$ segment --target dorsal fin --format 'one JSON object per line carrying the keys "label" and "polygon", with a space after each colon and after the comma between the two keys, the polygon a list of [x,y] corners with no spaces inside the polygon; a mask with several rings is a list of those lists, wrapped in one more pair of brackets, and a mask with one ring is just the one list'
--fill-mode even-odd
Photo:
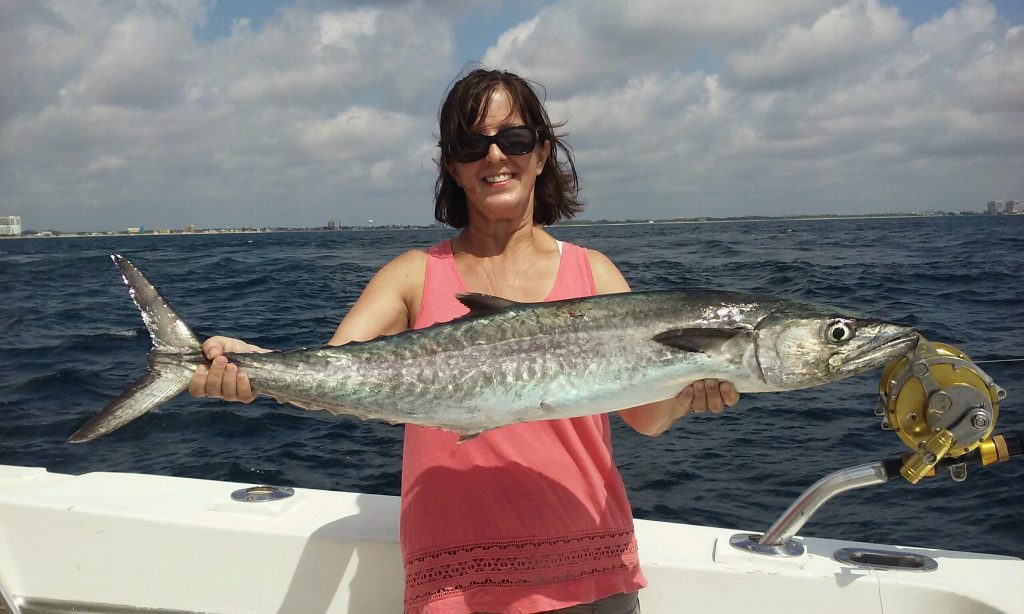
{"label": "dorsal fin", "polygon": [[521,303],[490,295],[479,293],[459,293],[455,296],[461,303],[470,309],[470,315],[478,315],[492,313]]}

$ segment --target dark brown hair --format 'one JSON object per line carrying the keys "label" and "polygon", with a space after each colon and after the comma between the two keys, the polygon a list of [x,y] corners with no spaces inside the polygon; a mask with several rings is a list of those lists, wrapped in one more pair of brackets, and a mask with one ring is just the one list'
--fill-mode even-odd
{"label": "dark brown hair", "polygon": [[435,185],[435,219],[454,228],[463,228],[469,223],[466,194],[447,170],[448,161],[445,147],[477,129],[479,120],[486,115],[492,93],[499,89],[508,92],[512,113],[518,113],[526,125],[536,129],[539,135],[539,142],[548,141],[551,145],[549,155],[535,185],[534,224],[551,225],[563,219],[570,219],[584,207],[578,199],[578,180],[571,150],[554,130],[564,124],[552,124],[540,99],[528,80],[507,71],[476,69],[454,83],[442,105],[439,115],[440,142],[441,152],[438,159],[439,175]]}

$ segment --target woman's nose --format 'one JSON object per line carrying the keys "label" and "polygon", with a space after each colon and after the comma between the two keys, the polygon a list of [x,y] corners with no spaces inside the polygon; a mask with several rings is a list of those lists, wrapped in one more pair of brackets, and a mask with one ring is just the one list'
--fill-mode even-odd
{"label": "woman's nose", "polygon": [[488,148],[486,157],[487,161],[499,161],[504,160],[506,156],[496,143],[491,143]]}

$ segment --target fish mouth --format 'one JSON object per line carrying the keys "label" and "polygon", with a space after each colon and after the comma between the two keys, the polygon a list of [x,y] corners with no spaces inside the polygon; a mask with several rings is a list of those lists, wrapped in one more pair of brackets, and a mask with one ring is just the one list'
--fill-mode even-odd
{"label": "fish mouth", "polygon": [[902,328],[896,332],[878,334],[870,341],[848,353],[833,356],[839,360],[835,367],[836,371],[858,373],[880,367],[892,360],[912,352],[916,347],[920,337],[916,330],[911,328]]}

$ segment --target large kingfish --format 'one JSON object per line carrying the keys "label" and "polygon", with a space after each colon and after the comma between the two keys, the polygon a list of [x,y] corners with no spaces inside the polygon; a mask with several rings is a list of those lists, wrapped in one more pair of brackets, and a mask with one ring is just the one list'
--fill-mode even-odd
{"label": "large kingfish", "polygon": [[[468,436],[513,423],[607,412],[670,398],[696,379],[715,378],[733,383],[741,393],[781,391],[820,385],[880,367],[915,348],[918,338],[913,328],[839,312],[831,308],[768,297],[721,291],[690,290],[623,293],[528,305],[477,294],[459,295],[472,312],[468,316],[432,327],[342,346],[227,355],[248,375],[254,391],[306,409],[443,428]],[[196,367],[206,363],[199,340],[137,268],[119,255],[112,255],[154,341],[147,372],[71,437],[72,442],[85,442],[111,432],[186,390]]]}

